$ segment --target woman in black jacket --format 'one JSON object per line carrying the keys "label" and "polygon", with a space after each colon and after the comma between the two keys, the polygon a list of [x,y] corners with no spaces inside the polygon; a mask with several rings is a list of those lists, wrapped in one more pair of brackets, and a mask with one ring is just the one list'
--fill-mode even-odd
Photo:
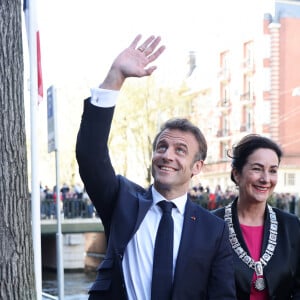
{"label": "woman in black jacket", "polygon": [[232,165],[231,178],[238,188],[238,196],[231,204],[212,212],[227,221],[230,233],[229,237],[234,255],[235,278],[238,300],[275,300],[300,299],[300,222],[296,216],[270,206],[267,201],[273,192],[277,183],[279,166],[282,155],[280,147],[270,139],[259,135],[252,134],[246,136],[234,147],[229,155],[232,159]]}

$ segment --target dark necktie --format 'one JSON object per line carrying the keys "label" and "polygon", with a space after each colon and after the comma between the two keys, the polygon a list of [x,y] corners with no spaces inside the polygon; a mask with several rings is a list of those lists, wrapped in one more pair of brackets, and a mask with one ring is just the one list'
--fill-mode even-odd
{"label": "dark necktie", "polygon": [[173,219],[171,213],[172,209],[175,205],[171,202],[165,201],[160,201],[157,205],[159,205],[163,212],[159,225],[156,237],[155,245],[154,249],[153,268],[152,280],[151,299],[154,300],[166,300],[171,299],[173,275],[173,242],[174,228]]}

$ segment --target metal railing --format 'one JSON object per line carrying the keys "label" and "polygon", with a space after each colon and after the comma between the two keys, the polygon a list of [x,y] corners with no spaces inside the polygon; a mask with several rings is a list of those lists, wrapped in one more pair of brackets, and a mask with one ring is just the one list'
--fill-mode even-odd
{"label": "metal railing", "polygon": [[[65,219],[66,218],[93,218],[96,213],[93,204],[89,201],[79,198],[68,198],[61,200],[61,208]],[[52,219],[56,218],[56,200],[52,198],[50,199],[45,199],[41,201],[41,219]]]}

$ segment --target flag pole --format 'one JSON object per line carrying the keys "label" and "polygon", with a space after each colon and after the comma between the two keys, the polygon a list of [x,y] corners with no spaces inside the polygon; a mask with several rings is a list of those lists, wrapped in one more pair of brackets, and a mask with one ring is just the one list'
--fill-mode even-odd
{"label": "flag pole", "polygon": [[31,146],[31,192],[32,226],[33,249],[34,253],[34,270],[35,276],[36,298],[37,300],[41,300],[42,294],[41,247],[41,236],[40,213],[40,188],[38,163],[38,141],[37,136],[38,122],[37,118],[38,106],[38,86],[37,49],[36,30],[37,32],[36,23],[36,0],[28,0],[29,10],[28,9],[29,16],[29,26],[28,30],[29,48],[30,72],[30,112],[31,120],[30,118]]}

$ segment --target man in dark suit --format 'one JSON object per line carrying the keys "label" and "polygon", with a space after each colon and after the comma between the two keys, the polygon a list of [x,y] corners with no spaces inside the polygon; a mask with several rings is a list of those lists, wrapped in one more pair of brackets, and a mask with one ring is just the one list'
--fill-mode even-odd
{"label": "man in dark suit", "polygon": [[[83,114],[77,140],[76,151],[80,174],[89,195],[103,223],[107,240],[107,248],[106,255],[98,269],[97,277],[89,292],[89,300],[102,299],[118,300],[122,299],[139,300],[165,300],[169,299],[180,300],[206,299],[230,300],[235,299],[235,291],[231,248],[228,237],[228,228],[226,223],[191,201],[188,196],[188,191],[191,177],[198,174],[201,170],[206,157],[207,147],[205,139],[201,131],[186,119],[175,119],[168,121],[157,135],[153,143],[152,173],[155,183],[146,189],[120,175],[116,175],[110,160],[107,143],[118,93],[127,77],[141,77],[151,75],[155,68],[147,65],[157,59],[164,50],[164,46],[159,46],[160,38],[151,36],[138,47],[141,38],[139,34],[127,49],[123,50],[114,61],[103,83],[96,89],[92,90],[92,96],[85,101]],[[168,280],[161,279],[161,288],[152,287],[155,273],[164,273],[164,267],[157,272],[154,263],[155,241],[162,213],[160,206],[162,200],[173,203],[171,213],[173,225],[172,234],[173,238],[171,260],[171,284],[166,296],[156,295],[157,289],[163,289]],[[163,261],[169,258],[163,257]]]}

